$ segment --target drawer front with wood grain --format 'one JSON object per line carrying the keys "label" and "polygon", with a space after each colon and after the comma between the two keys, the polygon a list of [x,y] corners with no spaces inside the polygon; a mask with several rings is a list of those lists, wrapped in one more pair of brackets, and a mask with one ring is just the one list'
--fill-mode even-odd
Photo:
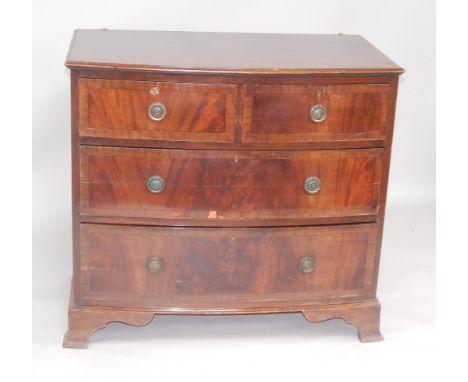
{"label": "drawer front with wood grain", "polygon": [[146,218],[162,220],[158,224],[175,221],[179,224],[223,225],[228,224],[249,225],[262,224],[271,225],[319,222],[323,219],[340,219],[345,222],[355,217],[363,217],[371,221],[378,210],[382,177],[383,149],[295,151],[250,151],[208,150],[157,150],[82,146],[81,151],[81,218],[89,216]]}
{"label": "drawer front with wood grain", "polygon": [[356,84],[318,85],[249,85],[244,87],[243,98],[243,126],[242,137],[243,141],[253,143],[268,142],[272,143],[303,142],[331,142],[377,140],[384,141],[389,122],[390,86],[386,84]]}
{"label": "drawer front with wood grain", "polygon": [[234,134],[236,91],[236,85],[180,83],[142,81],[79,79],[80,135],[86,137],[116,138],[125,139],[144,139],[178,141],[232,141]]}
{"label": "drawer front with wood grain", "polygon": [[166,307],[181,308],[196,307],[225,309],[232,305],[249,306],[249,302],[257,306],[285,300],[292,304],[297,300],[308,300],[330,298],[352,298],[368,296],[373,293],[372,283],[376,267],[377,228],[374,224],[297,228],[252,228],[236,229],[140,227],[81,224],[80,297],[82,303],[93,305],[139,307]]}

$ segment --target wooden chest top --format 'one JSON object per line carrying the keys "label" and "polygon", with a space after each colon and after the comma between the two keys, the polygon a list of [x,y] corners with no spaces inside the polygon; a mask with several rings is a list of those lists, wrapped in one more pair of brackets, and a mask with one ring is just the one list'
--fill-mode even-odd
{"label": "wooden chest top", "polygon": [[92,30],[76,30],[65,65],[71,68],[80,68],[93,67],[187,73],[289,74],[392,73],[398,74],[403,72],[402,68],[388,58],[360,35],[321,35],[299,34],[178,32],[154,31]]}

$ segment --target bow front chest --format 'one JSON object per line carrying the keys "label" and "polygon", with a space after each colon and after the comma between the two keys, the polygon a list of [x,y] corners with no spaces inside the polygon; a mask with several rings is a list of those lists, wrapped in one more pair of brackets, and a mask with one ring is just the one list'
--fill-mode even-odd
{"label": "bow front chest", "polygon": [[86,347],[90,334],[114,321],[143,326],[159,314],[235,314],[301,312],[308,321],[317,322],[338,317],[355,326],[362,342],[380,340],[380,306],[376,294],[398,79],[403,70],[358,35],[301,35],[77,30],[65,64],[71,69],[73,221],[73,280],[65,347]]}

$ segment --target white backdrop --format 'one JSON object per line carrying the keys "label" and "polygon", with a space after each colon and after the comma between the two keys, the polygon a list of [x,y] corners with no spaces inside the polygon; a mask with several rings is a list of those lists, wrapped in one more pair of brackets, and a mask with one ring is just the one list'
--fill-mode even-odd
{"label": "white backdrop", "polygon": [[[144,374],[147,359],[159,363],[159,377],[174,374],[182,376],[203,371],[209,359],[213,370],[205,375],[208,380],[218,370],[234,380],[247,370],[251,376],[290,377],[304,372],[304,364],[312,363],[316,374],[330,362],[352,361],[355,366],[372,359],[372,363],[392,370],[385,358],[426,362],[431,359],[434,321],[435,213],[435,9],[433,0],[403,0],[381,1],[372,0],[270,1],[106,0],[34,0],[33,5],[33,323],[33,348],[35,372],[38,380],[49,380],[68,369],[77,378],[119,371],[120,377],[134,375],[134,364]],[[316,325],[306,324],[299,315],[210,318],[162,317],[143,329],[114,324],[92,336],[90,349],[84,352],[61,349],[61,338],[66,329],[66,313],[71,271],[70,107],[68,72],[63,65],[73,30],[79,28],[105,28],[111,29],[135,29],[250,32],[361,34],[407,71],[401,78],[397,110],[380,281],[378,293],[382,303],[382,331],[387,340],[382,343],[362,345],[358,343],[353,329],[336,320]],[[334,373],[345,372],[340,368],[334,368]]]}

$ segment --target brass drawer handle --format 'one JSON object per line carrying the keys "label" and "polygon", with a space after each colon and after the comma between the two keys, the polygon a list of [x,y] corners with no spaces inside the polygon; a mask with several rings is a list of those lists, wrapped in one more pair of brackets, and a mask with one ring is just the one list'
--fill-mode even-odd
{"label": "brass drawer handle", "polygon": [[162,177],[156,175],[148,178],[147,182],[147,186],[148,190],[154,193],[157,193],[162,192],[165,186],[165,183]]}
{"label": "brass drawer handle", "polygon": [[315,176],[314,176],[307,178],[304,183],[304,188],[306,192],[312,194],[316,193],[320,190],[321,184],[321,182],[319,178]]}
{"label": "brass drawer handle", "polygon": [[299,265],[300,270],[304,273],[308,273],[311,272],[315,269],[316,265],[315,259],[312,257],[307,256],[305,257],[304,257],[300,260]]}
{"label": "brass drawer handle", "polygon": [[155,274],[162,272],[164,268],[164,262],[161,258],[156,256],[156,257],[147,258],[146,263],[147,272]]}
{"label": "brass drawer handle", "polygon": [[319,104],[315,104],[317,105],[312,106],[309,112],[309,116],[312,121],[316,123],[318,123],[322,122],[326,119],[327,115],[327,110],[324,105]]}
{"label": "brass drawer handle", "polygon": [[167,110],[165,106],[162,102],[158,102],[151,104],[148,110],[149,117],[153,120],[156,121],[160,121],[165,118],[166,114],[167,114]]}

